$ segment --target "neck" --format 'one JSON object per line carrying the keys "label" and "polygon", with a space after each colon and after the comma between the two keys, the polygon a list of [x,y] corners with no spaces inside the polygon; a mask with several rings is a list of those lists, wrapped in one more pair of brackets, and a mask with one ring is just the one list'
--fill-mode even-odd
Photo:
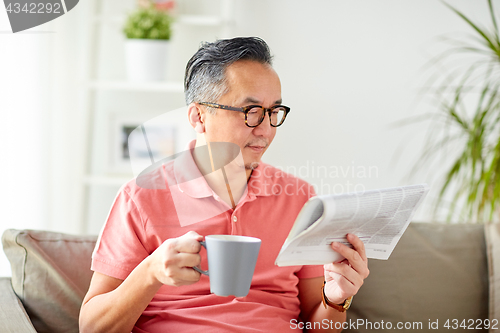
{"label": "neck", "polygon": [[202,135],[202,140],[196,140],[196,146],[198,149],[193,149],[193,159],[210,187],[218,196],[230,206],[234,208],[243,195],[252,170],[245,170],[241,151],[236,157],[231,160],[228,155],[217,151]]}

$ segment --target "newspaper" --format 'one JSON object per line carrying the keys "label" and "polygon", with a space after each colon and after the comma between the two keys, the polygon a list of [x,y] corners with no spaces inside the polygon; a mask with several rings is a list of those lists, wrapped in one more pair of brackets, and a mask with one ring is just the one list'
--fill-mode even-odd
{"label": "newspaper", "polygon": [[346,234],[351,233],[355,234],[363,241],[368,258],[387,260],[409,224],[416,210],[429,190],[428,184],[420,184],[407,186],[336,195],[328,195],[313,197],[302,208],[275,262],[279,266],[304,265],[317,265],[340,261],[344,259],[340,254],[331,249],[330,244],[335,241],[351,246],[347,241]]}

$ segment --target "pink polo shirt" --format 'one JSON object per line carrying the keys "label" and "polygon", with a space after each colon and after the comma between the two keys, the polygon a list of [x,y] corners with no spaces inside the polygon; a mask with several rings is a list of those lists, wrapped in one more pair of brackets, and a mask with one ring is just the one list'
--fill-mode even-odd
{"label": "pink polo shirt", "polygon": [[[113,277],[124,280],[135,267],[167,239],[181,236],[192,229],[203,236],[214,234],[231,234],[258,237],[262,242],[249,294],[245,297],[221,297],[210,293],[209,278],[202,274],[200,281],[192,285],[179,287],[162,286],[143,313],[134,327],[133,332],[244,332],[277,332],[292,331],[290,320],[298,318],[300,312],[297,285],[299,279],[323,276],[323,266],[301,266],[279,267],[273,264],[302,206],[314,193],[312,187],[304,181],[262,162],[252,173],[245,194],[234,210],[222,203],[206,182],[189,153],[177,159],[163,164],[149,173],[150,184],[133,180],[123,186],[116,198],[93,254],[92,270]],[[181,223],[176,210],[191,209],[193,215],[200,216],[199,211],[212,210],[206,219],[188,223]],[[207,268],[206,250],[201,250],[202,268]],[[184,207],[173,203],[183,197]],[[188,181],[196,178],[196,186]]]}

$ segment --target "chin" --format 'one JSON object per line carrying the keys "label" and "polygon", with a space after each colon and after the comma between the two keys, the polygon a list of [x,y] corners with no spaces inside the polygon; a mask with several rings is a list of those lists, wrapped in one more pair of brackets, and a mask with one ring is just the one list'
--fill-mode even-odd
{"label": "chin", "polygon": [[245,169],[248,170],[252,170],[256,169],[259,165],[259,162],[250,162],[252,163],[245,164]]}

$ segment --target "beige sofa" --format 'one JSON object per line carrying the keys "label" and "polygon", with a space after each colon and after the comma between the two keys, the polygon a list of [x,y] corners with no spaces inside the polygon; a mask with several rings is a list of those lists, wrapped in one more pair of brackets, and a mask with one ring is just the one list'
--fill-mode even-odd
{"label": "beige sofa", "polygon": [[[500,227],[496,225],[452,225],[412,223],[400,241],[390,259],[386,261],[370,260],[369,265],[371,274],[354,300],[348,315],[345,332],[366,332],[405,331],[431,332],[454,331],[471,331],[460,326],[479,328],[500,319]],[[96,240],[96,236],[77,236],[43,231],[23,230],[6,230],[2,237],[3,248],[12,265],[12,278],[0,278],[0,332],[65,332],[78,332],[78,315],[80,304],[88,287],[91,276],[90,266],[91,254]],[[322,327],[333,325],[324,321]],[[500,323],[495,327],[500,330]],[[449,329],[444,326],[448,323]]]}

